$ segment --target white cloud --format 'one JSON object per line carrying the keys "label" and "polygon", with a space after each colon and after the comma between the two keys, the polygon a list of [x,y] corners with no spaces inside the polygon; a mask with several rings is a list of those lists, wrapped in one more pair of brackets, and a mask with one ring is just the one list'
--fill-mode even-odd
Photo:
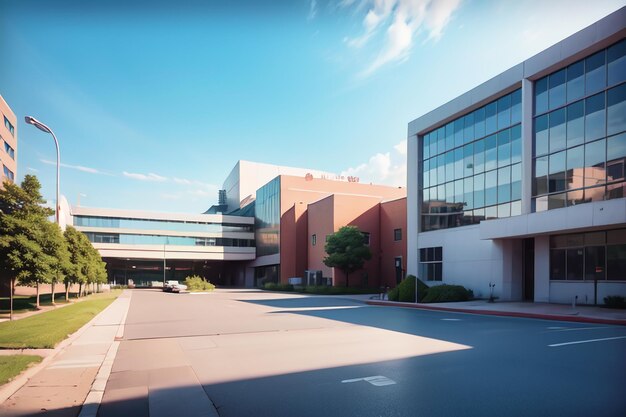
{"label": "white cloud", "polygon": [[143,174],[137,173],[131,173],[124,171],[123,174],[126,177],[138,180],[145,181],[162,182],[167,181],[167,178],[154,173]]}
{"label": "white cloud", "polygon": [[36,169],[31,167],[27,167],[28,170],[34,172],[38,172],[40,171]]}
{"label": "white cloud", "polygon": [[[110,174],[106,173],[94,168],[77,165],[69,165],[71,164],[60,163],[61,167],[73,169],[88,173],[95,174],[108,175],[112,175]],[[44,159],[40,159],[41,162],[50,165],[55,165],[56,167],[56,161],[52,161]],[[29,169],[35,171],[33,172],[37,172],[37,170],[30,168]]]}
{"label": "white cloud", "polygon": [[[363,77],[368,77],[380,68],[392,62],[401,62],[409,56],[413,45],[414,38],[423,30],[427,33],[427,41],[431,40],[436,41],[440,39],[454,12],[459,8],[461,0],[365,0],[368,7],[362,22],[364,30],[360,36],[343,38],[348,47],[361,48],[368,43],[385,28],[383,45],[371,62],[359,75]],[[353,7],[355,2],[343,2],[343,7]],[[358,3],[355,7],[359,7],[364,3]]]}
{"label": "white cloud", "polygon": [[378,153],[369,158],[368,162],[349,168],[341,173],[342,176],[352,176],[359,177],[360,183],[371,183],[395,186],[406,186],[406,140],[394,145],[394,151],[383,153]]}

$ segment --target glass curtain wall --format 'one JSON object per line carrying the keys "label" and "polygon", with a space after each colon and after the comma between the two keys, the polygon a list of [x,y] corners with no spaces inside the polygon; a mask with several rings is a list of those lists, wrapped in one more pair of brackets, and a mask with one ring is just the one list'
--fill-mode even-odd
{"label": "glass curtain wall", "polygon": [[255,236],[257,251],[257,256],[263,256],[267,255],[278,254],[280,250],[279,245],[280,219],[280,176],[276,178],[257,190],[255,204]]}
{"label": "glass curtain wall", "polygon": [[115,228],[151,230],[186,231],[217,232],[252,232],[254,226],[245,224],[213,223],[191,222],[167,220],[136,219],[130,218],[100,217],[96,216],[75,216],[74,221],[75,226],[95,227],[106,228]]}
{"label": "glass curtain wall", "polygon": [[443,229],[478,223],[482,220],[504,217],[521,214],[521,158],[522,152],[521,129],[521,89],[518,89],[421,137],[422,156],[420,190],[422,209],[422,231]]}
{"label": "glass curtain wall", "polygon": [[535,82],[534,95],[533,170],[532,209],[537,212],[601,200],[626,197],[625,165],[626,161],[626,40],[622,40],[608,48],[578,61]]}

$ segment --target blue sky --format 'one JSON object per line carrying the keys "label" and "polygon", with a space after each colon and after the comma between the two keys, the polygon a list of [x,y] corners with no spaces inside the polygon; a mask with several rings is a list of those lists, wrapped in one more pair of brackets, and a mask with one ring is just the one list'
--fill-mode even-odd
{"label": "blue sky", "polygon": [[404,186],[406,171],[406,135],[407,123],[625,5],[626,1],[536,0],[500,1],[458,0],[357,0],[213,1],[126,1],[0,0],[0,92],[18,117],[18,182],[27,174],[36,174],[42,182],[44,198],[55,199],[55,147],[50,137],[22,121],[29,114],[49,125],[59,138],[61,149],[61,191],[74,205],[79,197],[84,206],[199,213],[216,202],[218,189],[238,159],[357,175],[362,181]]}

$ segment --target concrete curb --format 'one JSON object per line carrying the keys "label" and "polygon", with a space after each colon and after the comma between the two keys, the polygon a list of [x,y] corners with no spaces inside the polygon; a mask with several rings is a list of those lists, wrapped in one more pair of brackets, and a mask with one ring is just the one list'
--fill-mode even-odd
{"label": "concrete curb", "polygon": [[586,323],[602,324],[619,325],[626,326],[626,320],[609,319],[581,316],[575,316],[552,314],[503,311],[483,310],[429,306],[421,304],[394,302],[376,301],[367,301],[366,304],[370,305],[387,306],[411,308],[417,309],[472,314],[486,315],[508,317],[527,318],[547,320]]}
{"label": "concrete curb", "polygon": [[60,342],[54,349],[48,349],[52,352],[43,358],[41,362],[29,368],[10,382],[0,387],[0,404],[2,404],[10,397],[27,383],[34,375],[45,367],[63,350],[72,343],[86,331],[98,318],[102,314],[110,308],[113,304],[113,302],[108,306],[75,332],[65,339]]}
{"label": "concrete curb", "polygon": [[107,352],[89,392],[83,403],[78,417],[97,417],[98,412],[104,393],[120,343],[125,330],[125,324],[129,309],[132,296],[132,291],[125,290],[128,295],[128,302],[127,307],[121,320],[117,331],[113,341]]}

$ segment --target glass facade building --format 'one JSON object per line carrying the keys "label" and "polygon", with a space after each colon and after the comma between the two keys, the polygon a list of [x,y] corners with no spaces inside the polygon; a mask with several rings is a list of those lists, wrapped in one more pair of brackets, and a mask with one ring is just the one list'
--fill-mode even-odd
{"label": "glass facade building", "polygon": [[521,128],[521,88],[512,92],[423,135],[421,142],[422,153],[420,193],[422,197],[422,231],[443,229],[478,223],[482,220],[521,214],[521,163],[522,151]]}
{"label": "glass facade building", "polygon": [[625,165],[626,157],[626,66],[626,40],[622,41],[535,81],[534,97],[533,168],[533,211],[542,211],[590,202],[626,197]]}
{"label": "glass facade building", "polygon": [[[479,297],[497,296],[504,300],[570,303],[574,300],[584,303],[601,304],[606,296],[626,296],[626,141],[626,6],[610,15],[411,122],[408,126],[407,271],[435,284],[437,280],[470,288]],[[435,256],[432,248],[442,248]]]}

